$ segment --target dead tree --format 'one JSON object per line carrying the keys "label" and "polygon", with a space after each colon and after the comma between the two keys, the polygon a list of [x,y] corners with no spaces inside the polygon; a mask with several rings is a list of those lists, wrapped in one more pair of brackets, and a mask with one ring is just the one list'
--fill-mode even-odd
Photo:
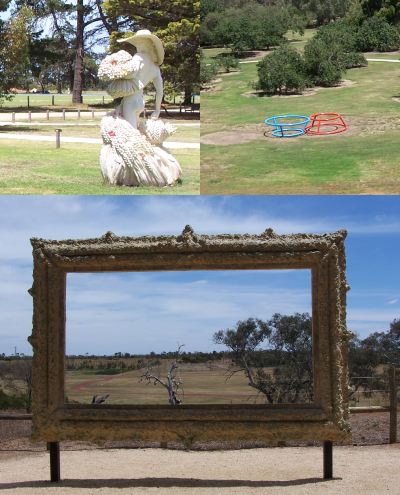
{"label": "dead tree", "polygon": [[180,356],[183,345],[178,347],[175,358],[169,366],[168,369],[166,378],[162,378],[153,372],[152,364],[148,362],[145,372],[141,376],[141,381],[145,381],[149,384],[160,385],[166,389],[168,394],[168,401],[170,405],[176,406],[182,404],[182,399],[177,397],[180,394],[182,389],[182,381],[178,374],[178,370],[180,362]]}

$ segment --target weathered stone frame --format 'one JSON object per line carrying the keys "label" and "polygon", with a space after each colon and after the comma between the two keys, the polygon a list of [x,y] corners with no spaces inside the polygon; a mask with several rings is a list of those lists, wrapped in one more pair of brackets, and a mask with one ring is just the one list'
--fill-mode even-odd
{"label": "weathered stone frame", "polygon": [[[344,231],[322,235],[295,234],[291,235],[277,235],[270,229],[259,235],[196,235],[188,225],[179,236],[118,237],[111,233],[95,239],[54,241],[32,238],[34,263],[33,286],[30,292],[33,297],[33,332],[29,340],[33,348],[33,439],[51,442],[66,440],[84,440],[95,441],[131,439],[142,440],[172,441],[188,436],[197,440],[258,440],[276,442],[282,440],[316,440],[345,441],[348,436],[348,399],[346,305],[346,292],[348,288],[345,275]],[[312,273],[313,350],[315,399],[313,404],[239,405],[182,405],[177,407],[154,405],[72,405],[64,403],[65,311],[66,275],[71,272],[150,271],[175,270],[215,270],[256,269],[310,269]]]}

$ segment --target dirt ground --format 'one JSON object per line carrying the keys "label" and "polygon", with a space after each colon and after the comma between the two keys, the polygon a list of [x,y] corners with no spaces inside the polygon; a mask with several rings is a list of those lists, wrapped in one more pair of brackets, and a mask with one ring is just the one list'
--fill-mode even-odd
{"label": "dirt ground", "polygon": [[317,447],[300,447],[204,452],[191,452],[151,449],[123,450],[66,451],[61,453],[61,471],[62,481],[58,484],[48,483],[49,467],[48,453],[41,452],[2,457],[0,467],[0,493],[5,494],[41,495],[64,494],[84,495],[101,494],[128,494],[221,495],[302,494],[400,495],[400,444],[390,446],[334,447],[334,479],[327,481],[322,480],[322,449]]}
{"label": "dirt ground", "polygon": [[[294,495],[311,494],[370,495],[400,495],[400,443],[387,445],[389,434],[389,413],[375,413],[371,414],[355,414],[351,416],[352,432],[352,446],[334,447],[334,479],[328,482],[322,479],[322,446],[290,446],[265,449],[263,443],[235,444],[193,444],[193,451],[185,452],[180,444],[167,445],[170,449],[153,449],[160,444],[134,444],[130,442],[108,442],[100,448],[86,442],[61,442],[61,469],[62,483],[55,485],[49,482],[49,457],[44,443],[33,443],[29,440],[31,421],[0,421],[0,494],[46,495],[59,494],[88,495],[117,494],[225,495],[289,494]],[[237,448],[250,447],[241,451]]]}

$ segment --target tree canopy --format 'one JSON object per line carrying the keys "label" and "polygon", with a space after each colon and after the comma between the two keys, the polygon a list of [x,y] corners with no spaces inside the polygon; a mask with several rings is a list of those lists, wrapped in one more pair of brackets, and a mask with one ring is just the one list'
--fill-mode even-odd
{"label": "tree canopy", "polygon": [[[199,63],[200,59],[199,46],[200,14],[200,1],[180,0],[173,0],[167,3],[163,3],[153,0],[146,1],[142,0],[107,0],[104,5],[106,13],[113,18],[120,18],[126,27],[133,31],[140,29],[148,29],[161,38],[165,46],[166,54],[163,66],[163,76],[173,90],[178,91],[185,91],[185,102],[190,102],[192,92],[199,89]],[[119,35],[113,34],[111,48],[116,49],[115,41]]]}

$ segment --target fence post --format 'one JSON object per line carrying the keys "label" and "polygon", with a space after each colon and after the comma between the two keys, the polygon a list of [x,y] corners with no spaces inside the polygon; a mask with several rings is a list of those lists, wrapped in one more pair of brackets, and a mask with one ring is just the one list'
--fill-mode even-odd
{"label": "fence post", "polygon": [[91,111],[92,115],[92,120],[94,120],[94,110]]}
{"label": "fence post", "polygon": [[31,122],[32,120],[32,115],[31,117],[32,112],[30,110],[28,113],[28,121]]}
{"label": "fence post", "polygon": [[52,96],[52,106],[56,105],[55,104],[55,98],[53,94]]}
{"label": "fence post", "polygon": [[102,98],[103,106],[105,103],[105,98],[103,94]]}
{"label": "fence post", "polygon": [[49,114],[49,110],[46,111],[46,117],[48,121],[50,117]]}
{"label": "fence post", "polygon": [[65,112],[66,112],[64,108],[62,111],[63,120],[65,120],[66,116],[65,117]]}
{"label": "fence post", "polygon": [[77,116],[78,119],[82,118],[81,117],[80,113],[80,109],[78,109]]}
{"label": "fence post", "polygon": [[27,97],[27,107],[30,108],[30,98],[28,94]]}
{"label": "fence post", "polygon": [[389,386],[390,392],[389,390],[390,398],[390,430],[389,443],[397,443],[397,392],[396,373],[396,369],[394,365],[389,368]]}
{"label": "fence post", "polygon": [[60,148],[60,135],[62,131],[61,129],[55,129],[56,135],[56,149]]}
{"label": "fence post", "polygon": [[12,123],[15,123],[15,112],[12,112]]}

